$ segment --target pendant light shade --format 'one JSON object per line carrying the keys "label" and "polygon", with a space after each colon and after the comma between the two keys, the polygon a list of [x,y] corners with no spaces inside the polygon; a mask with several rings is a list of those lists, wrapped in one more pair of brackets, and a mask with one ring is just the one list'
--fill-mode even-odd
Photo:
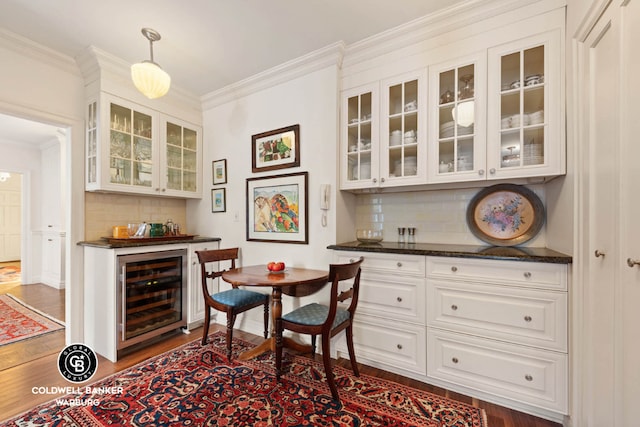
{"label": "pendant light shade", "polygon": [[154,99],[164,96],[169,90],[171,82],[171,78],[158,64],[153,61],[153,42],[161,39],[161,35],[153,29],[143,28],[141,33],[150,41],[150,59],[131,65],[131,77],[136,88],[143,94],[150,99]]}

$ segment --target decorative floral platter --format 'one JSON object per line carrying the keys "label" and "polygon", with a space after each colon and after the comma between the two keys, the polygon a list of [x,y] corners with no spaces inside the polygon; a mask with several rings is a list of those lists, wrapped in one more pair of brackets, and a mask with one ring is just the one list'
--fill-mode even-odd
{"label": "decorative floral platter", "polygon": [[512,184],[499,184],[484,189],[477,193],[471,201],[467,210],[467,223],[472,233],[479,239],[496,246],[514,246],[527,242],[537,235],[544,224],[545,214],[544,206],[536,194],[525,187]]}

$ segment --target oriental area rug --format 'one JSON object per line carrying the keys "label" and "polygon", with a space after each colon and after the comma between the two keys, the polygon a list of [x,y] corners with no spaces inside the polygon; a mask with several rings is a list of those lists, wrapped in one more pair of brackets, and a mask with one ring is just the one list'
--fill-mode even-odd
{"label": "oriental area rug", "polygon": [[[305,357],[285,354],[283,367],[285,371],[280,381],[276,381],[273,357],[271,352],[250,361],[227,362],[223,331],[210,335],[209,343],[203,347],[198,340],[162,354],[88,386],[73,387],[69,394],[39,406],[0,425],[7,426],[142,426],[434,426],[486,427],[486,415],[481,409],[392,382],[364,375],[355,378],[350,370],[334,367],[342,403],[333,400],[325,380],[322,364]],[[252,344],[235,338],[234,352],[250,348]]]}
{"label": "oriental area rug", "polygon": [[35,337],[65,328],[63,323],[28,305],[10,294],[2,294],[0,297],[0,346]]}

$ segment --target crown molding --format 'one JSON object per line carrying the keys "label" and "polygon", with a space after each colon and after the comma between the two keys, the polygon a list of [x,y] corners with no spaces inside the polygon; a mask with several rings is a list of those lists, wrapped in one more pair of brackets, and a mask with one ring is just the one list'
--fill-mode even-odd
{"label": "crown molding", "polygon": [[0,29],[0,46],[13,51],[19,54],[30,57],[36,60],[50,65],[61,70],[74,75],[79,75],[78,67],[75,61],[72,57],[62,54],[54,50],[39,44],[29,39],[4,29]]}
{"label": "crown molding", "polygon": [[[536,13],[540,13],[565,6],[566,0],[472,0],[455,4],[449,7],[419,18],[347,46],[343,65],[345,68],[363,61],[371,60],[388,53],[393,52],[411,45],[439,37],[451,31],[468,28],[477,23],[513,11],[520,11],[520,13],[527,8],[534,8]],[[528,17],[534,14],[525,12]]]}
{"label": "crown molding", "polygon": [[249,77],[202,96],[201,101],[205,111],[214,107],[251,94],[292,80],[310,73],[333,65],[341,69],[345,46],[344,42],[340,41],[327,46]]}

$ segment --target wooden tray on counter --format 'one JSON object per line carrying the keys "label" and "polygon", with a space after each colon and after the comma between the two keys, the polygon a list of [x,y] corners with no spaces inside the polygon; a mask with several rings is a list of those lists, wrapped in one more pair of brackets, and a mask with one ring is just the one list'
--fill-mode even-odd
{"label": "wooden tray on counter", "polygon": [[185,240],[183,241],[193,240],[196,235],[176,235],[172,236],[146,237],[119,238],[109,237],[102,237],[110,243],[146,243],[153,242],[174,241],[178,241]]}

